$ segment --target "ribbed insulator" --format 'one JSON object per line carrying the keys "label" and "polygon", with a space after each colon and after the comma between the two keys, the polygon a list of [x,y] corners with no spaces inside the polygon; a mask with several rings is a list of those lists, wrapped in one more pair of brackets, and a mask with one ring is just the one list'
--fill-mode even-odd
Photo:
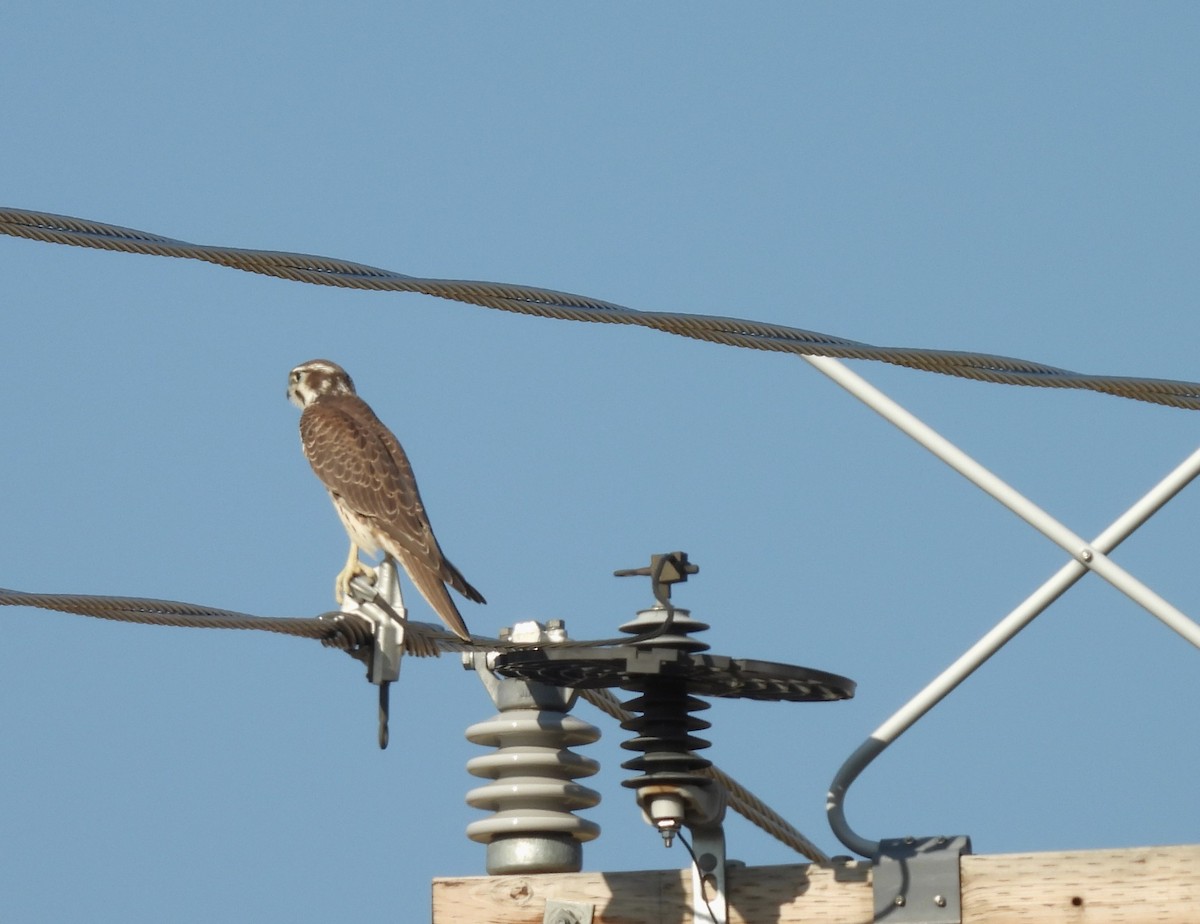
{"label": "ribbed insulator", "polygon": [[622,785],[633,789],[652,784],[691,785],[708,786],[713,779],[697,772],[712,765],[710,761],[698,756],[692,751],[709,747],[711,742],[690,733],[710,727],[710,723],[692,714],[697,711],[710,708],[709,703],[687,694],[684,680],[661,677],[648,677],[641,683],[642,695],[624,704],[625,708],[638,714],[621,724],[622,728],[636,732],[637,736],[621,743],[621,748],[642,752],[641,756],[622,763],[624,769],[640,771],[641,775],[622,781]]}
{"label": "ribbed insulator", "polygon": [[471,806],[495,813],[469,825],[466,832],[471,839],[488,844],[487,867],[489,874],[579,871],[582,864],[581,843],[598,837],[599,825],[576,816],[572,812],[597,805],[601,798],[597,792],[572,780],[597,773],[599,763],[568,750],[572,746],[594,742],[601,736],[598,728],[565,712],[561,696],[530,696],[529,687],[560,693],[552,688],[511,680],[501,680],[500,714],[468,728],[465,736],[474,743],[495,748],[495,752],[468,760],[469,773],[495,781],[469,791],[466,798]]}
{"label": "ribbed insulator", "polygon": [[[709,786],[713,780],[698,771],[711,766],[711,761],[698,756],[692,751],[709,747],[711,742],[690,733],[710,727],[710,723],[691,714],[711,707],[708,703],[687,694],[686,680],[658,675],[648,675],[624,686],[643,694],[623,705],[637,715],[622,724],[622,728],[636,732],[637,736],[621,743],[621,748],[643,752],[641,756],[622,763],[624,769],[640,771],[640,775],[621,782],[624,786],[635,789],[652,784]],[[691,618],[689,609],[675,608],[670,628],[667,633],[636,643],[640,647],[674,649],[694,653],[706,650],[709,646],[692,635],[709,628],[707,624]],[[639,611],[636,618],[620,627],[622,632],[638,635],[648,633],[665,622],[668,612],[660,603],[648,609]]]}

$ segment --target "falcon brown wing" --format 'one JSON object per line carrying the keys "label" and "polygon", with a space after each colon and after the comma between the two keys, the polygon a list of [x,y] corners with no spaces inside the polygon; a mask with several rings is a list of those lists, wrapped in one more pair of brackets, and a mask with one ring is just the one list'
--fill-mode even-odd
{"label": "falcon brown wing", "polygon": [[409,461],[401,445],[393,433],[380,423],[381,430],[380,438],[387,449],[389,457],[395,460],[403,481],[411,487],[412,504],[411,515],[421,522],[440,563],[438,574],[440,581],[447,583],[466,598],[474,602],[483,604],[487,602],[480,593],[465,580],[461,573],[442,553],[430,526],[416,484]]}

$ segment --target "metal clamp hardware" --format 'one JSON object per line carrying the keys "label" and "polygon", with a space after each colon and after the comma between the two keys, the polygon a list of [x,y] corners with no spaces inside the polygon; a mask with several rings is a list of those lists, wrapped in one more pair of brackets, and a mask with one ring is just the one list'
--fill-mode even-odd
{"label": "metal clamp hardware", "polygon": [[971,852],[970,838],[964,836],[923,838],[883,839],[875,859],[873,873],[874,921],[889,924],[962,924],[960,857]]}
{"label": "metal clamp hardware", "polygon": [[373,570],[375,577],[373,585],[359,577],[354,578],[349,587],[350,592],[342,602],[341,612],[356,614],[368,620],[374,628],[371,649],[360,654],[366,664],[368,681],[379,686],[379,717],[378,740],[381,750],[388,744],[389,684],[399,679],[401,660],[403,655],[406,615],[395,564],[390,558],[386,558]]}

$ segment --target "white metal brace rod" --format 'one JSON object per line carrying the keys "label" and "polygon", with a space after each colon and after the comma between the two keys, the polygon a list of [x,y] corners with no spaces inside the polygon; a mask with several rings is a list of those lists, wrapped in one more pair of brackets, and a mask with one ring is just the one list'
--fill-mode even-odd
{"label": "white metal brace rod", "polygon": [[1066,551],[1077,561],[1096,573],[1200,649],[1200,626],[1179,610],[1110,559],[1097,546],[1088,543],[986,468],[837,360],[827,357],[803,355],[803,359],[833,380],[969,480],[1015,513]]}
{"label": "white metal brace rod", "polygon": [[[827,810],[831,827],[841,843],[864,856],[876,856],[880,843],[860,837],[852,830],[845,817],[844,802],[846,791],[863,770],[890,744],[924,715],[1084,575],[1088,569],[1078,561],[1070,561],[875,731],[844,763],[832,782],[827,801]],[[1200,453],[1199,449],[1194,452],[1095,539],[1093,545],[1106,554],[1122,542],[1200,473]]]}

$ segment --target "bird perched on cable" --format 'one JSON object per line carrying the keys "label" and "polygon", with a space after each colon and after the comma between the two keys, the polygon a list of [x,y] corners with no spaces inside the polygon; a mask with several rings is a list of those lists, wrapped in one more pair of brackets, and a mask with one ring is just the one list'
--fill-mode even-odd
{"label": "bird perched on cable", "polygon": [[398,440],[357,394],[351,378],[341,366],[319,358],[299,365],[289,373],[288,399],[302,409],[300,431],[304,455],[328,491],[350,539],[349,557],[335,584],[335,597],[340,604],[354,575],[369,573],[358,557],[360,550],[372,555],[380,551],[398,562],[441,620],[463,640],[471,639],[465,623],[447,590],[446,584],[471,601],[485,603],[484,597],[464,579],[461,573],[446,559],[433,533],[408,459]]}

